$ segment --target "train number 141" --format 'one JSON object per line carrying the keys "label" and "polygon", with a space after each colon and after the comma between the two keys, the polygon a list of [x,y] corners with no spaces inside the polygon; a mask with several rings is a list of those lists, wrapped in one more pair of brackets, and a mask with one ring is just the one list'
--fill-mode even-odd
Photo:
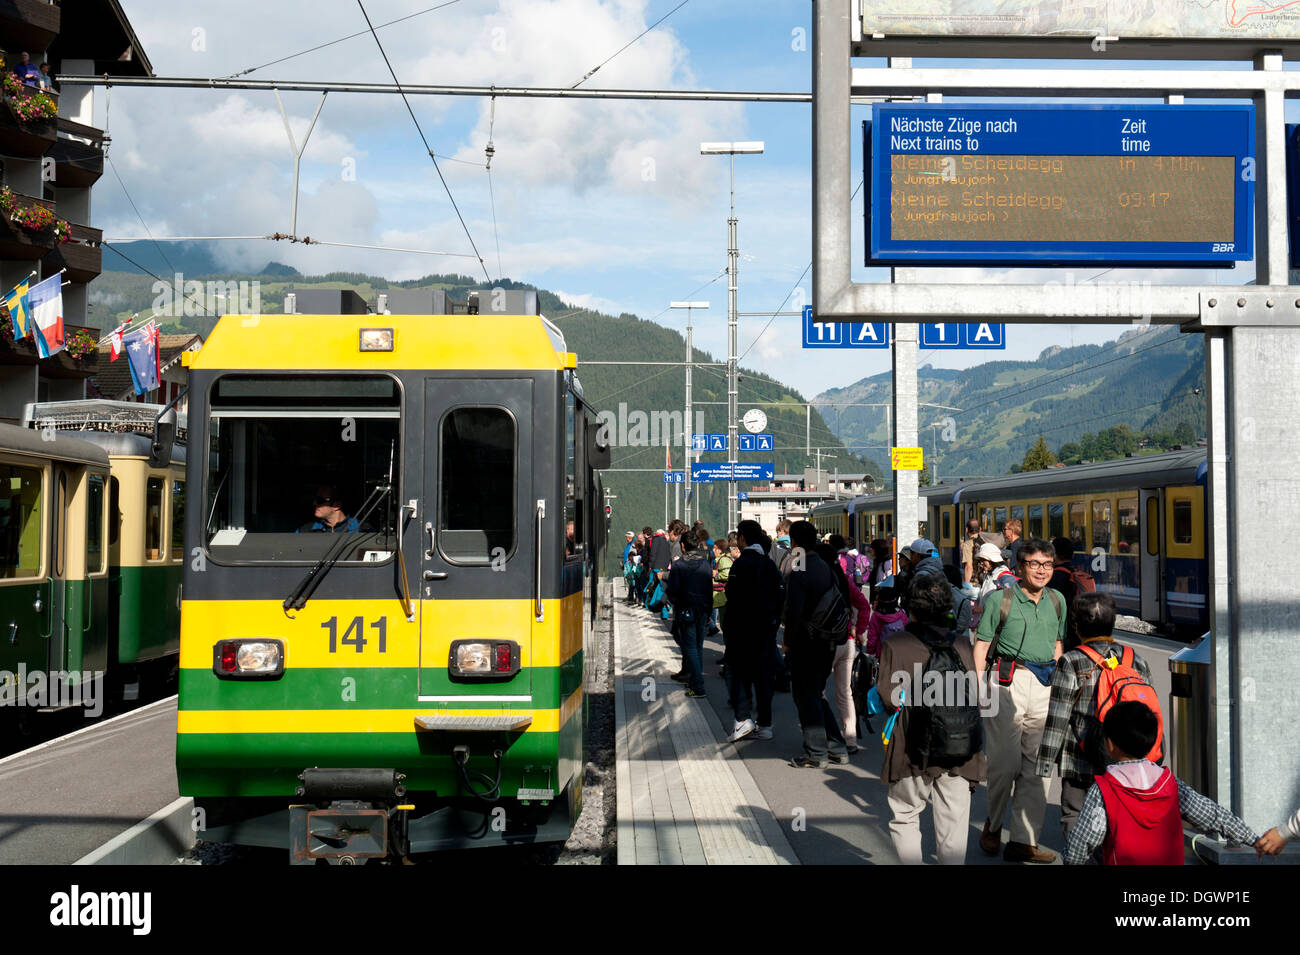
{"label": "train number 141", "polygon": [[[357,653],[361,653],[368,641],[364,635],[366,625],[361,615],[352,619],[343,634],[341,641],[344,645],[353,645]],[[339,638],[338,634],[339,624],[337,617],[332,617],[321,624],[322,628],[327,629],[329,634],[329,653],[338,652]],[[378,642],[378,652],[382,653],[386,652],[386,617],[381,617],[368,624],[377,632]]]}

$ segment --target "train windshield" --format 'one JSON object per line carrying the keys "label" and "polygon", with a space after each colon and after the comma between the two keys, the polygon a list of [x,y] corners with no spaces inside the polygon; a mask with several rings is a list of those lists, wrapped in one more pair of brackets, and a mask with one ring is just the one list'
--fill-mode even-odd
{"label": "train windshield", "polygon": [[345,537],[340,562],[387,562],[396,550],[398,455],[400,395],[396,381],[386,376],[229,376],[218,379],[210,395],[209,462],[205,492],[205,542],[213,558],[225,562],[316,562]]}

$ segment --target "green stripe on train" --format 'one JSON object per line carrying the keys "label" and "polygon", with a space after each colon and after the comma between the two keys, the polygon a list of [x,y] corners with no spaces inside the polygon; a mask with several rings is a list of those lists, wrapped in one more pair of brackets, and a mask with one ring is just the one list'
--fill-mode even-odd
{"label": "green stripe on train", "polygon": [[179,651],[179,617],[178,597],[182,570],[181,565],[160,564],[132,567],[114,568],[114,573],[119,575],[119,626],[117,662],[129,663],[152,659]]}
{"label": "green stripe on train", "polygon": [[[412,668],[316,668],[288,669],[279,680],[240,681],[219,679],[210,670],[186,669],[180,670],[180,709],[185,710],[230,710],[357,709],[407,707],[428,709],[430,704],[417,702],[418,695],[446,697],[531,695],[531,701],[502,703],[512,709],[557,709],[581,684],[583,669],[583,651],[578,651],[560,667],[526,668],[509,682],[453,683],[445,670],[424,669],[422,685],[417,689],[416,671]],[[440,708],[483,708],[484,701],[454,701],[438,702]]]}
{"label": "green stripe on train", "polygon": [[[313,766],[333,766],[394,768],[406,774],[408,791],[436,791],[441,795],[455,795],[459,781],[451,759],[451,747],[464,741],[471,745],[470,769],[495,776],[495,764],[483,734],[417,733],[179,734],[176,761],[180,794],[187,796],[293,796],[301,770]],[[566,780],[558,780],[558,757],[562,747],[573,744],[569,738],[578,732],[580,720],[575,717],[558,733],[528,732],[513,738],[503,758],[502,793],[513,796],[519,787],[544,788],[543,780],[555,779],[557,795]]]}

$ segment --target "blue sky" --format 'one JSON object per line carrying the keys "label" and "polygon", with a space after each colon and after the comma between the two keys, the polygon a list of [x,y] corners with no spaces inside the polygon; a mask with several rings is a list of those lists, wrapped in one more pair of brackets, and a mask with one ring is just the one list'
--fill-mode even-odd
{"label": "blue sky", "polygon": [[[709,300],[713,308],[696,319],[696,345],[725,356],[727,159],[698,155],[701,140],[764,140],[766,154],[736,159],[741,311],[770,311],[810,297],[811,281],[795,285],[810,260],[810,107],[804,105],[498,100],[494,116],[481,100],[414,97],[411,102],[445,175],[490,274],[531,282],[610,312],[628,311],[682,329],[685,315],[666,311],[671,299]],[[114,88],[107,118],[103,91],[96,91],[97,122],[112,135],[111,158],[153,235],[256,235],[289,231],[292,157],[272,93],[126,89]],[[298,234],[334,241],[467,253],[470,246],[399,97],[330,94],[303,158]],[[402,82],[568,86],[680,2],[669,0],[464,0],[379,32]],[[810,81],[808,0],[693,0],[587,80],[587,86],[805,91]],[[365,28],[356,0],[199,3],[122,0],[158,76],[224,76]],[[802,352],[797,319],[773,319],[742,319],[739,345],[746,361],[810,394],[888,369],[888,353]],[[261,266],[269,256],[309,273],[354,269],[403,279],[446,270],[481,275],[475,259],[257,242],[223,243],[231,266]],[[252,78],[389,81],[372,38],[366,35],[251,73]],[[1055,325],[1011,327],[1005,358],[1033,358],[1045,347],[1110,340],[1126,326]],[[145,230],[110,172],[95,189],[95,221],[109,238],[141,237]],[[376,24],[432,6],[432,0],[367,0],[366,9]],[[1102,281],[1233,281],[1232,275],[1110,272]],[[299,143],[319,98],[313,93],[283,95]],[[989,359],[988,353],[933,352],[921,356],[939,367],[962,367]],[[981,276],[990,281],[1039,281],[1062,275],[1005,271]],[[483,152],[490,125],[496,152],[489,191]],[[881,273],[855,268],[855,277],[874,280]],[[1096,276],[1100,270],[1077,270],[1075,282]]]}

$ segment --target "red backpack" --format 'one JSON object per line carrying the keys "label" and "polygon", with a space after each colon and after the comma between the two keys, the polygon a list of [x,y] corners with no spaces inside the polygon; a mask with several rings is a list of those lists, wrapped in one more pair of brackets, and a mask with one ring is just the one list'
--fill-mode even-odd
{"label": "red backpack", "polygon": [[1156,690],[1133,668],[1134,652],[1131,647],[1123,646],[1120,658],[1105,656],[1083,643],[1078,648],[1095,664],[1097,669],[1095,727],[1098,731],[1110,710],[1116,703],[1136,701],[1143,703],[1155,714],[1158,722],[1158,732],[1154,745],[1145,758],[1157,763],[1162,758],[1163,718]]}
{"label": "red backpack", "polygon": [[1072,581],[1076,584],[1079,593],[1089,593],[1096,592],[1096,584],[1092,575],[1085,571],[1081,571],[1070,567],[1068,571]]}

